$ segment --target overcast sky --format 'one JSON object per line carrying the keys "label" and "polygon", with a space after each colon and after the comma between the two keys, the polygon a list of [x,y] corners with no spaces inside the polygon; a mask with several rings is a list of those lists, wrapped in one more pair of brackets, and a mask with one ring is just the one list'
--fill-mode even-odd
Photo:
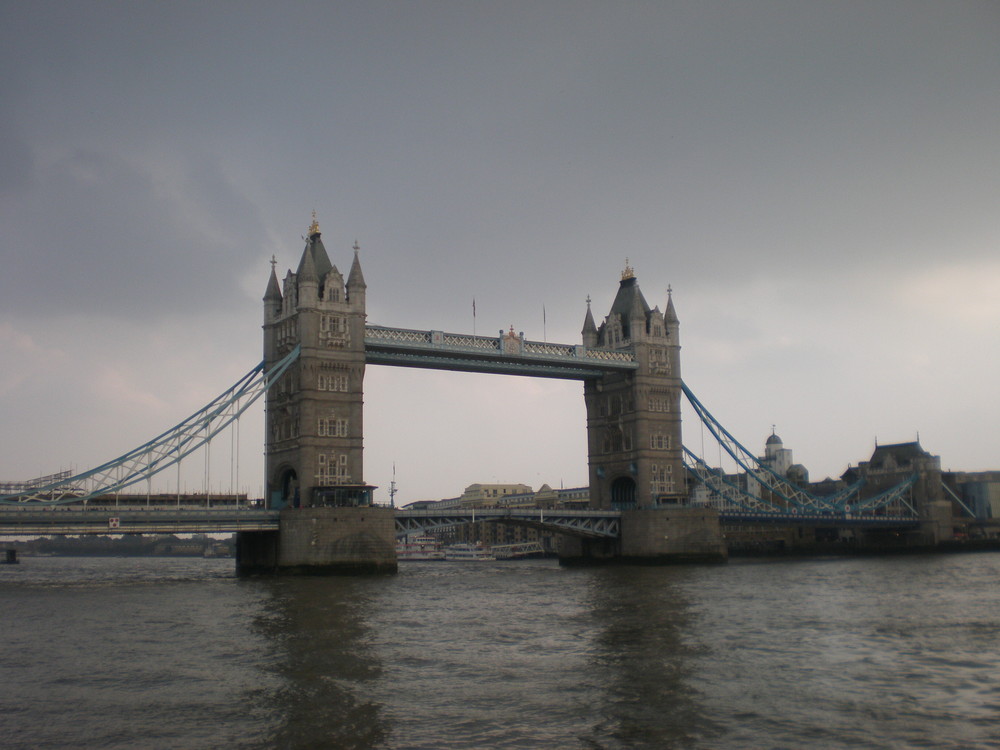
{"label": "overcast sky", "polygon": [[[0,481],[93,467],[159,434],[222,392],[261,359],[262,301],[273,253],[282,272],[297,265],[313,209],[334,263],[347,272],[355,239],[360,243],[371,324],[467,332],[489,334],[512,325],[531,339],[578,343],[589,294],[598,320],[606,316],[628,257],[649,303],[664,308],[669,284],[680,319],[684,381],[737,438],[759,454],[772,425],[815,481],[868,458],[875,444],[916,440],[954,470],[1000,469],[1000,3],[955,0],[604,2],[60,2],[0,0]],[[473,481],[580,486],[587,482],[582,383],[372,366],[366,374],[366,480],[386,490],[396,467],[400,503],[458,494]],[[262,404],[240,426],[239,486],[254,495],[262,493]],[[227,490],[234,470],[228,445],[213,450],[212,484]],[[195,490],[205,470],[186,465],[184,486]],[[701,430],[688,420],[684,442],[700,449]]]}

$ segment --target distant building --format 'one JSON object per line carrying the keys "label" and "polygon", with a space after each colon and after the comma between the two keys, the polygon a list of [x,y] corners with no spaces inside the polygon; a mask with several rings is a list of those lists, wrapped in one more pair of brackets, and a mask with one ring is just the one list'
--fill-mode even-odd
{"label": "distant building", "polygon": [[946,496],[958,504],[966,515],[970,514],[978,520],[1000,519],[1000,471],[984,471],[980,472],[951,472],[941,473]]}
{"label": "distant building", "polygon": [[765,445],[765,455],[759,459],[762,464],[781,476],[786,476],[789,469],[792,465],[792,450],[783,447],[783,441],[772,429],[772,433],[767,439]]}
{"label": "distant building", "polygon": [[523,484],[483,484],[477,483],[467,486],[459,500],[460,507],[495,507],[500,499],[510,496],[516,496],[533,495],[531,487]]}
{"label": "distant building", "polygon": [[911,495],[915,510],[921,512],[931,503],[944,500],[941,479],[940,457],[930,454],[917,441],[904,443],[877,445],[868,461],[860,462],[856,467],[850,468],[840,477],[849,485],[862,478],[865,484],[862,490],[862,498],[871,497],[898,485],[916,475]]}

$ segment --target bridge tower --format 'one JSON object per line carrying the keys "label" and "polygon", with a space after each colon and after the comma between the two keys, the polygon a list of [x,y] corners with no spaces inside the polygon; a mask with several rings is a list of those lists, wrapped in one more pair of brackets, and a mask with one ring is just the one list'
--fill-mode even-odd
{"label": "bridge tower", "polygon": [[363,482],[363,383],[365,364],[364,332],[366,313],[366,287],[355,242],[353,262],[346,283],[340,271],[330,261],[314,214],[298,269],[288,272],[279,286],[274,259],[264,298],[264,356],[266,369],[299,346],[299,357],[267,391],[265,429],[265,474],[267,506],[280,510],[278,531],[237,533],[237,568],[240,573],[271,573],[316,574],[396,571],[393,509],[372,506],[372,487]]}
{"label": "bridge tower", "polygon": [[264,367],[269,367],[297,346],[301,347],[300,357],[266,394],[266,499],[271,508],[326,506],[346,507],[371,505],[372,488],[363,482],[363,383],[365,363],[364,332],[366,313],[366,287],[355,242],[353,263],[346,281],[329,259],[315,214],[296,273],[289,270],[280,287],[273,263],[264,299]]}
{"label": "bridge tower", "polygon": [[595,324],[589,300],[582,334],[584,347],[630,351],[638,368],[627,372],[613,372],[585,381],[584,392],[587,416],[591,508],[621,510],[621,535],[613,546],[593,540],[565,540],[560,547],[560,560],[567,562],[604,559],[637,562],[641,564],[724,560],[727,552],[715,510],[687,506],[680,409],[681,391],[679,324],[669,287],[665,312],[649,306],[627,261],[614,302],[600,327]]}
{"label": "bridge tower", "polygon": [[591,504],[596,509],[645,509],[683,504],[686,498],[683,463],[680,407],[681,391],[679,324],[669,288],[665,312],[649,306],[640,289],[632,267],[626,262],[616,297],[603,323],[597,328],[588,302],[582,336],[585,347],[628,350],[634,353],[639,369],[626,373],[612,373],[585,383]]}

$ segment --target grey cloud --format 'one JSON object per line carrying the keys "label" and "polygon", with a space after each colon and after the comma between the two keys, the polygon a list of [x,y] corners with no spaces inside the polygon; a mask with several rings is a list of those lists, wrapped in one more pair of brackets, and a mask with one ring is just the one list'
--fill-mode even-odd
{"label": "grey cloud", "polygon": [[114,154],[80,150],[38,171],[32,185],[4,207],[5,223],[10,229],[2,239],[4,309],[11,313],[30,310],[32,315],[95,314],[144,318],[172,311],[221,310],[240,297],[238,281],[249,260],[264,254],[261,228],[253,207],[228,184],[210,158],[181,165],[178,176],[157,176],[153,170],[137,168]]}

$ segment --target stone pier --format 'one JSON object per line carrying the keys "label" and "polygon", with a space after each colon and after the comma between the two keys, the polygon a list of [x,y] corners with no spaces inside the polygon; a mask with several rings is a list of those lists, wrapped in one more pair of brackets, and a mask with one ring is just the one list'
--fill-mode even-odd
{"label": "stone pier", "polygon": [[663,508],[622,511],[620,540],[592,540],[564,537],[560,547],[560,561],[566,564],[613,562],[655,565],[659,564],[724,562],[728,556],[717,513],[711,509],[676,506]]}
{"label": "stone pier", "polygon": [[289,574],[308,575],[394,573],[397,569],[394,512],[391,508],[368,506],[364,507],[317,507],[282,510],[280,517],[280,530],[276,532],[240,532],[237,536],[237,571],[240,575],[257,574]]}

